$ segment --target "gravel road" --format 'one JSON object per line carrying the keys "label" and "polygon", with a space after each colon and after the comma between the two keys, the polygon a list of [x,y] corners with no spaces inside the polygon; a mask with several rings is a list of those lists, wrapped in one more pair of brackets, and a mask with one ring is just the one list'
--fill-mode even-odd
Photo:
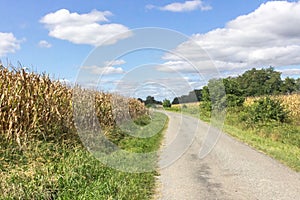
{"label": "gravel road", "polygon": [[[210,153],[203,159],[199,159],[199,152],[201,148],[203,140],[209,129],[209,125],[195,118],[175,113],[165,112],[169,117],[169,127],[166,133],[165,140],[162,149],[160,164],[159,191],[156,199],[172,200],[221,199],[236,199],[240,200],[245,199],[253,200],[257,199],[264,200],[270,199],[274,200],[293,199],[300,199],[300,173],[295,172],[269,157],[234,139],[226,134],[222,133],[216,145]],[[218,135],[219,131],[216,129],[211,129],[209,134]],[[178,159],[173,159],[178,156]]]}

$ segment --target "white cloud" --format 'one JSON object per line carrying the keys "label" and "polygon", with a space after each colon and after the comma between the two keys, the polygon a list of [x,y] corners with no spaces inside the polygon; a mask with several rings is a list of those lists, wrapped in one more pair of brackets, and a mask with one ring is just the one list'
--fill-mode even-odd
{"label": "white cloud", "polygon": [[298,68],[293,68],[289,69],[282,69],[276,70],[282,72],[282,75],[287,76],[299,76],[300,74],[300,69]]}
{"label": "white cloud", "polygon": [[105,75],[118,74],[122,74],[126,72],[120,67],[114,67],[117,66],[122,65],[126,63],[127,62],[121,59],[119,60],[105,61],[104,64],[104,66],[99,66],[95,65],[89,66],[82,66],[81,69],[86,70],[93,74],[98,75]]}
{"label": "white cloud", "polygon": [[122,74],[126,72],[120,67],[113,67],[111,66],[101,67],[94,65],[92,66],[83,66],[82,69],[90,71],[92,74],[101,75],[105,75],[118,74]]}
{"label": "white cloud", "polygon": [[186,93],[189,91],[193,90],[193,89],[190,83],[183,77],[178,76],[174,76],[172,77],[168,77],[156,78],[154,77],[150,79],[144,80],[142,82],[138,82],[134,80],[120,80],[115,89],[115,92],[122,95],[127,96],[140,97],[144,98],[149,95],[154,96],[156,100],[157,99],[161,99],[161,100],[165,98],[171,99],[175,97],[176,96],[180,96],[184,93]]}
{"label": "white cloud", "polygon": [[157,66],[156,68],[158,71],[167,72],[174,72],[172,73],[179,72],[188,73],[192,73],[196,72],[196,69],[189,63],[185,61],[181,60],[170,60],[172,61],[168,61],[162,64]]}
{"label": "white cloud", "polygon": [[45,48],[51,48],[52,46],[53,45],[48,42],[44,40],[41,40],[38,45],[40,46],[38,47]]}
{"label": "white cloud", "polygon": [[[300,20],[300,2],[275,1],[271,1],[263,4],[253,12],[249,14],[240,16],[233,20],[227,23],[225,27],[216,29],[204,34],[196,34],[192,36],[191,40],[180,45],[174,50],[174,54],[166,54],[163,58],[167,63],[171,61],[183,61],[182,57],[196,64],[199,69],[209,69],[212,65],[209,66],[204,63],[208,63],[209,59],[205,52],[211,57],[215,65],[221,70],[241,69],[250,67],[273,66],[288,66],[300,64],[300,28],[299,24]],[[186,67],[183,64],[181,68]],[[180,67],[176,65],[175,69]]]}
{"label": "white cloud", "polygon": [[206,5],[200,0],[192,0],[190,1],[186,1],[182,3],[178,2],[173,3],[165,5],[165,6],[160,7],[152,5],[147,5],[146,8],[149,9],[158,9],[163,11],[180,12],[187,12],[196,10],[200,10],[205,11],[203,10],[208,10],[212,9],[211,6]]}
{"label": "white cloud", "polygon": [[71,86],[73,85],[73,82],[68,79],[62,78],[64,79],[59,79],[58,81],[64,84]]}
{"label": "white cloud", "polygon": [[89,13],[85,14],[72,13],[64,8],[53,13],[50,13],[45,16],[39,21],[44,24],[49,31],[49,35],[56,38],[69,41],[76,44],[87,44],[95,46],[106,45],[115,43],[119,40],[129,37],[131,34],[128,28],[121,24],[109,23],[107,18],[113,14],[108,11],[101,12],[96,10],[94,10]]}
{"label": "white cloud", "polygon": [[15,53],[15,51],[20,49],[20,45],[21,41],[16,39],[13,33],[6,33],[0,32],[0,56],[4,56],[9,53]]}
{"label": "white cloud", "polygon": [[118,60],[108,61],[105,62],[105,66],[112,66],[121,65],[127,63],[123,60],[122,59]]}

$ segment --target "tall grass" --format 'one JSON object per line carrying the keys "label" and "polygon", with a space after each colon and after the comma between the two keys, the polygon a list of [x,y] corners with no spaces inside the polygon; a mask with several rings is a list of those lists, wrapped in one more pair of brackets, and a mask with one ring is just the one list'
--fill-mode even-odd
{"label": "tall grass", "polygon": [[[73,104],[72,100],[74,92],[73,89],[58,81],[53,81],[46,74],[41,75],[33,73],[27,73],[24,69],[16,70],[11,70],[2,67],[0,71],[0,140],[15,141],[20,146],[24,145],[32,139],[57,140],[68,139],[72,139],[75,132],[75,128],[73,118]],[[124,118],[121,111],[129,110],[130,116],[134,118],[146,114],[147,110],[144,105],[135,99],[128,99],[123,97],[96,91],[89,91],[77,87],[76,90],[82,91],[82,94],[87,93],[93,93],[94,99],[94,103],[97,116],[101,125],[105,127],[111,127],[116,125],[116,118]],[[116,106],[111,105],[115,101]],[[88,115],[85,119],[89,120]]]}
{"label": "tall grass", "polygon": [[[156,171],[144,173],[131,173],[121,172],[104,165],[89,153],[81,143],[75,129],[75,123],[73,119],[74,111],[74,94],[91,95],[97,118],[101,127],[106,128],[105,133],[113,140],[117,139],[121,148],[130,151],[137,149],[144,151],[153,151],[158,149],[162,136],[162,132],[151,138],[140,140],[126,136],[126,132],[118,129],[117,121],[129,117],[135,119],[135,123],[145,125],[152,122],[154,126],[165,127],[166,116],[158,115],[156,120],[149,121],[145,115],[148,111],[143,104],[134,99],[130,99],[117,95],[83,89],[78,87],[72,88],[58,81],[54,81],[44,74],[29,73],[23,70],[11,70],[0,67],[0,191],[0,199],[125,199],[151,199],[154,189]],[[82,113],[81,117],[86,119],[90,124],[88,113]],[[83,101],[89,99],[83,97]]]}

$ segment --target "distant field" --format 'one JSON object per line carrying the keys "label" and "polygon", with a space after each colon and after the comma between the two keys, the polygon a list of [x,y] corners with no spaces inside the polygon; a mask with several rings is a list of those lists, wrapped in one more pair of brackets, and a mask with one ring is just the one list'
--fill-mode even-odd
{"label": "distant field", "polygon": [[172,107],[182,107],[183,105],[192,106],[198,106],[200,102],[190,102],[192,103],[187,103],[177,104],[173,104]]}

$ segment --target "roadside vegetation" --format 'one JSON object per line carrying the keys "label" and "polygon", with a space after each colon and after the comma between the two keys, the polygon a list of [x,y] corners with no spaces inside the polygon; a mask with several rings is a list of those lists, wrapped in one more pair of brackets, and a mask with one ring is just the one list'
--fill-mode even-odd
{"label": "roadside vegetation", "polygon": [[296,80],[288,77],[282,81],[280,77],[282,75],[271,68],[258,70],[254,69],[247,71],[243,74],[234,78],[230,77],[222,79],[211,79],[206,87],[205,85],[201,91],[201,101],[197,103],[187,103],[173,105],[167,110],[184,113],[198,117],[206,122],[210,121],[213,111],[222,112],[226,112],[226,118],[224,123],[223,130],[229,134],[265,153],[296,170],[300,172],[300,79]]}
{"label": "roadside vegetation", "polygon": [[[141,173],[128,173],[119,171],[104,165],[99,161],[83,146],[77,133],[73,119],[73,89],[57,81],[51,80],[48,76],[29,73],[23,70],[9,69],[0,66],[0,187],[0,199],[127,199],[151,199],[155,186],[156,171]],[[159,113],[151,114],[140,101],[133,99],[128,99],[118,96],[120,102],[115,111],[111,104],[112,94],[93,91],[95,96],[94,102],[96,113],[105,136],[125,150],[135,152],[150,152],[158,149],[162,138],[162,131],[166,124],[167,117]],[[124,117],[122,111],[123,107],[127,101],[129,105],[129,113],[135,124],[140,127],[148,127],[150,132],[152,127],[163,127],[153,136],[146,139],[137,139],[128,135],[126,130],[119,128],[113,115],[117,113],[120,118]],[[82,116],[89,120],[88,116]]]}

